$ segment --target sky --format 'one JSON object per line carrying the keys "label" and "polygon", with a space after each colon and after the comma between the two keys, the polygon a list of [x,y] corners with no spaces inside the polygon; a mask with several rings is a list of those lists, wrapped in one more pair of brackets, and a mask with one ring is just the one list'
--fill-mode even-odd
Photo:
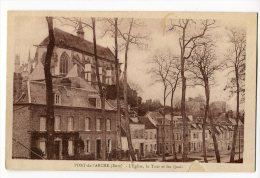
{"label": "sky", "polygon": [[[128,68],[128,77],[130,81],[136,84],[140,87],[139,94],[143,99],[143,101],[150,99],[163,101],[163,86],[161,83],[155,82],[149,71],[151,67],[151,61],[152,57],[156,52],[156,50],[165,49],[170,49],[177,57],[180,52],[178,42],[178,37],[176,33],[172,32],[164,32],[162,26],[160,19],[139,19],[146,24],[135,31],[144,33],[150,37],[146,42],[149,46],[144,49],[140,49],[134,46],[131,46],[129,51]],[[31,17],[21,16],[15,18],[15,54],[19,55],[22,63],[28,61],[29,50],[32,59],[34,57],[36,49],[34,45],[38,45],[48,34],[47,22],[46,22],[45,17]],[[215,29],[214,34],[218,40],[216,43],[216,54],[219,61],[223,61],[228,47],[227,28],[236,27],[243,27],[243,24],[239,21],[216,21],[218,27]],[[215,77],[216,84],[211,87],[211,101],[226,101],[231,109],[235,109],[235,97],[230,98],[228,92],[223,90],[228,81],[227,72],[229,72],[225,70],[216,72]],[[103,36],[104,28],[103,22],[97,21],[97,44],[108,47],[113,51],[114,40],[109,35]],[[200,95],[204,95],[204,90],[200,85],[195,87],[188,87],[186,97],[194,97]],[[54,20],[54,27],[59,28],[63,30],[76,35],[76,30],[69,26],[63,25],[58,20]],[[85,39],[92,41],[92,32],[88,29],[84,29],[85,35]],[[174,98],[174,100],[180,99],[181,93],[181,88],[177,88]],[[124,63],[124,51],[120,51],[119,56],[120,62]],[[166,104],[170,103],[169,98]],[[121,27],[125,25],[122,23]],[[128,30],[125,27],[124,30]]]}

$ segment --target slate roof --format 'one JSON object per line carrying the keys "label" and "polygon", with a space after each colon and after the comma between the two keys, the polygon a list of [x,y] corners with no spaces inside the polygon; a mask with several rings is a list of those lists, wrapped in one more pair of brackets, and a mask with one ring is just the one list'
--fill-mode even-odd
{"label": "slate roof", "polygon": [[156,129],[155,125],[153,124],[152,123],[149,119],[148,117],[139,117],[139,121],[145,125],[145,129]]}
{"label": "slate roof", "polygon": [[[99,98],[99,96],[98,91],[89,84],[83,79],[79,77],[73,77],[68,79],[71,81],[71,87],[66,87],[62,82],[63,78],[54,78],[53,81],[53,91],[55,94],[59,94],[61,97],[61,104],[58,106],[78,107],[91,108],[96,109],[100,109],[100,107],[95,107],[90,104],[88,99],[93,97],[98,98]],[[23,92],[27,94],[26,95],[25,97],[18,102],[20,103],[29,103],[29,98],[31,98],[31,103],[38,104],[46,104],[46,88],[45,81],[43,80],[41,81],[30,81],[29,85],[24,85],[27,86],[23,88]],[[105,108],[107,110],[114,110],[116,109],[112,108],[110,104],[106,101]],[[98,102],[97,100],[97,105],[100,106],[101,105],[99,100]]]}
{"label": "slate roof", "polygon": [[[79,37],[64,31],[57,28],[54,28],[55,44],[56,46],[67,49],[71,49],[75,51],[86,53],[92,55],[93,55],[93,43],[87,40],[83,39]],[[110,49],[109,48],[98,45],[97,46],[97,52],[99,57],[102,58],[109,60],[114,61],[114,56]],[[48,45],[49,41],[49,37],[46,37],[40,44],[40,46],[44,46]]]}
{"label": "slate roof", "polygon": [[150,111],[145,115],[149,115],[156,123],[156,125],[162,124],[163,116],[157,111]]}

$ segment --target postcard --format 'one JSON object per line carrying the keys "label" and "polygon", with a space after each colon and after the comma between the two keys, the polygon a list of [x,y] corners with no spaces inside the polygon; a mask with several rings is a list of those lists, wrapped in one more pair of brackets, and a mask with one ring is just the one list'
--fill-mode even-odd
{"label": "postcard", "polygon": [[257,13],[189,12],[130,12],[38,11],[8,11],[7,85],[6,144],[6,168],[17,170],[85,170],[108,171],[173,171],[184,172],[188,171],[215,172],[255,172],[256,72]]}

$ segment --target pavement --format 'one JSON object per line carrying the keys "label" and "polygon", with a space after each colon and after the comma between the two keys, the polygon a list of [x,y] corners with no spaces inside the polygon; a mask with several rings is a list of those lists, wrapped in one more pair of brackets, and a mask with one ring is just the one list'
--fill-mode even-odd
{"label": "pavement", "polygon": [[[197,160],[204,163],[203,154],[202,152],[197,152],[195,153],[189,153],[188,157],[192,159]],[[220,151],[220,155],[221,161],[222,162],[226,163],[229,162],[230,158],[230,150],[228,151]],[[207,154],[207,159],[209,163],[215,163],[217,162],[215,156],[215,152],[213,151],[209,151]],[[172,157],[174,156],[170,155],[164,158],[167,160],[170,160],[174,158]],[[162,157],[160,155],[158,158],[157,156],[157,161],[160,162],[162,161]],[[235,155],[235,160],[239,158],[239,154],[237,151]],[[180,159],[182,158],[182,154],[177,154],[177,158]],[[240,156],[240,158],[243,158],[243,151],[241,151]]]}

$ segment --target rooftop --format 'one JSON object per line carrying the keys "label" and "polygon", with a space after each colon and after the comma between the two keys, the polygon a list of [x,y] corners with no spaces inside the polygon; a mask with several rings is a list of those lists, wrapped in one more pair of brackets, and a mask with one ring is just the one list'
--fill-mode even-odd
{"label": "rooftop", "polygon": [[[72,49],[76,51],[86,53],[92,55],[94,54],[93,48],[93,43],[87,40],[83,39],[79,37],[64,31],[57,28],[54,28],[55,44],[56,46],[67,49]],[[102,58],[113,61],[114,60],[114,56],[110,49],[108,47],[104,47],[99,45],[97,45],[97,52],[99,57]],[[49,42],[49,37],[46,37],[40,44],[40,46],[47,46]]]}

